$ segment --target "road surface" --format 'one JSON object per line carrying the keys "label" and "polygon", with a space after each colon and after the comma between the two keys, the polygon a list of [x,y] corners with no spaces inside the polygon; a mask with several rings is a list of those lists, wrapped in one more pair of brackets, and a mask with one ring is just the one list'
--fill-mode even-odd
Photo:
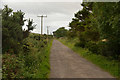
{"label": "road surface", "polygon": [[54,40],[53,43],[51,50],[50,58],[50,62],[51,68],[50,78],[113,78],[109,73],[104,71],[95,65],[85,59],[81,57],[76,53],[74,52],[70,49],[64,45],[60,42],[56,40]]}

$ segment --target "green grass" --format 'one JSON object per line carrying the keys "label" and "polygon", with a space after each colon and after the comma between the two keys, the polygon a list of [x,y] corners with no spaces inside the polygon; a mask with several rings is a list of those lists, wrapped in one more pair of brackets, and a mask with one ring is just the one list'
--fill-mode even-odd
{"label": "green grass", "polygon": [[2,55],[0,50],[0,79],[2,79]]}
{"label": "green grass", "polygon": [[34,78],[48,78],[49,77],[50,69],[49,56],[50,58],[50,50],[52,45],[52,41],[51,39],[48,43],[48,44],[42,52],[43,53],[39,54],[38,55],[42,61],[41,62],[39,67],[38,70],[34,76]]}
{"label": "green grass", "polygon": [[[31,50],[28,55],[23,58],[25,59],[23,59],[25,63],[24,62],[24,67],[21,72],[22,72],[24,77],[27,78],[33,78],[31,79],[36,78],[42,78],[43,79],[44,77],[45,80],[49,77],[50,69],[50,65],[49,61],[50,51],[52,44],[52,40],[49,40],[48,44],[42,48],[37,45],[39,45],[42,43],[39,44],[39,40],[38,42],[37,40],[38,44],[36,44],[33,48],[32,46]],[[32,44],[36,43],[35,42],[34,40],[34,43],[30,42]]]}
{"label": "green grass", "polygon": [[84,48],[74,46],[75,42],[79,41],[77,39],[71,40],[63,39],[59,39],[59,41],[63,43],[63,44],[67,46],[77,53],[82,57],[87,59],[89,61],[98,66],[104,70],[108,72],[113,76],[118,78],[120,75],[118,74],[120,74],[118,70],[119,70],[119,66],[118,66],[120,63],[119,62],[115,60],[111,60],[106,57],[99,55],[94,54],[87,50],[88,49],[82,49]]}

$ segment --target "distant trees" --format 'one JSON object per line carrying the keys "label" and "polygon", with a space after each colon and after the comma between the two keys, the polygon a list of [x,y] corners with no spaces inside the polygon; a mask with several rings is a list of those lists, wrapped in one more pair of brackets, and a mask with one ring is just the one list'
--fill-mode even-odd
{"label": "distant trees", "polygon": [[24,13],[20,10],[16,12],[12,12],[14,11],[6,5],[5,5],[4,9],[2,11],[2,37],[3,35],[2,40],[3,46],[2,44],[3,49],[3,53],[7,51],[8,53],[9,51],[13,53],[18,53],[18,50],[19,52],[22,48],[22,42],[25,37],[23,36],[25,36],[24,32],[27,32],[29,30],[33,30],[35,26],[32,26],[33,23],[34,22],[29,19],[27,27],[28,27],[28,30],[24,31],[22,30],[22,26],[23,26],[25,21],[27,20],[25,19],[24,18],[25,13]]}
{"label": "distant trees", "polygon": [[54,32],[53,33],[54,36],[58,38],[67,36],[67,29],[66,29],[63,27],[62,27],[58,29]]}
{"label": "distant trees", "polygon": [[[79,43],[76,43],[76,45],[84,48],[87,48],[94,53],[100,54],[106,56],[111,56],[117,60],[120,54],[120,36],[120,13],[119,15],[120,9],[120,2],[114,3],[102,3],[104,2],[98,3],[89,2],[87,3],[85,2],[81,4],[83,7],[84,8],[76,13],[75,14],[75,18],[72,19],[72,22],[69,23],[69,27],[71,28],[68,32],[68,38],[72,38],[76,36],[77,37],[79,38]],[[104,39],[106,41],[101,41]]]}

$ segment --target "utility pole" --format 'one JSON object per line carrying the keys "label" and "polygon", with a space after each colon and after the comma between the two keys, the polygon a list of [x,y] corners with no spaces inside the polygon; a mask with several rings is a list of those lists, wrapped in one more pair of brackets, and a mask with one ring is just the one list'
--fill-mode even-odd
{"label": "utility pole", "polygon": [[49,35],[49,27],[51,26],[47,26],[47,35]]}
{"label": "utility pole", "polygon": [[41,19],[41,36],[43,33],[43,17],[47,17],[47,15],[43,16],[45,15],[41,15],[36,17],[40,17]]}
{"label": "utility pole", "polygon": [[49,31],[49,27],[51,26],[47,26],[47,43],[48,41]]}

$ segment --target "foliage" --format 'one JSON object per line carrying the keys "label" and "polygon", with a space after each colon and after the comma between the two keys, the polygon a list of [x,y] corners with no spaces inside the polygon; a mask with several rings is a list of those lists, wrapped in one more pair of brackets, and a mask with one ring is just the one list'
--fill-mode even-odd
{"label": "foliage", "polygon": [[2,51],[2,43],[1,45],[2,41],[2,17],[0,12],[0,39],[1,37],[0,42],[0,54]]}
{"label": "foliage", "polygon": [[25,25],[29,28],[25,31],[26,30],[23,31],[24,37],[25,38],[27,38],[28,37],[31,30],[35,29],[35,26],[37,25],[33,25],[33,18],[31,21],[30,18],[28,21],[28,25]]}
{"label": "foliage", "polygon": [[54,32],[53,33],[56,38],[64,37],[67,36],[67,30],[63,27],[60,28]]}
{"label": "foliage", "polygon": [[[18,50],[22,50],[22,42],[24,38],[23,38],[25,34],[23,33],[22,26],[23,26],[25,21],[27,20],[25,19],[24,18],[25,13],[24,13],[20,10],[16,12],[12,12],[14,11],[6,5],[5,5],[4,9],[2,11],[2,33],[3,39],[2,37],[3,46],[2,44],[3,49],[3,53],[8,52],[10,51],[8,50],[13,50],[15,54],[16,52],[16,54],[20,51]],[[27,24],[28,28],[27,32],[29,32],[29,30],[33,30],[35,28],[32,28],[33,21],[29,21],[31,20],[29,18],[28,25]]]}
{"label": "foliage", "polygon": [[85,48],[85,41],[81,41],[79,42],[78,42],[74,45],[80,47]]}
{"label": "foliage", "polygon": [[[80,5],[84,8],[76,13],[75,12],[75,17],[69,25],[70,29],[71,28],[68,32],[68,38],[73,38],[75,36],[79,38],[79,42],[76,43],[75,46],[79,46],[84,48],[86,45],[86,49],[87,48],[94,53],[99,54],[106,56],[111,57],[111,56],[116,59],[119,59],[120,53],[119,54],[120,50],[119,48],[120,44],[120,26],[120,13],[119,15],[120,2],[114,3],[116,2],[111,3],[107,2],[108,3],[100,2],[102,3],[96,2],[98,3],[88,2],[84,2]],[[106,41],[104,42],[101,41],[104,39],[106,39]],[[102,8],[101,6],[102,4]],[[104,49],[103,47],[104,45]]]}
{"label": "foliage", "polygon": [[[95,3],[93,9],[94,9],[93,12],[95,16],[99,16],[95,18],[97,22],[97,25],[99,26],[97,26],[101,35],[100,35],[102,39],[107,39],[106,46],[108,51],[107,51],[106,55],[110,54],[108,55],[115,57],[117,60],[120,54],[119,52],[120,52],[119,50],[120,46],[119,48],[120,44],[120,33],[119,35],[120,31],[120,13],[119,15],[120,2],[116,2],[118,3]],[[101,7],[100,7],[101,5],[105,5]],[[99,8],[99,12],[98,10]]]}
{"label": "foliage", "polygon": [[[24,38],[24,43],[27,43],[22,46],[26,49],[22,52],[18,54],[12,54],[12,52],[7,53],[3,54],[3,73],[2,71],[3,75],[3,78],[33,78],[31,79],[36,78],[48,78],[48,75],[50,70],[49,59],[50,49],[52,44],[52,40],[48,39],[51,40],[47,43],[43,43],[47,41],[46,40],[44,36],[42,36],[41,40],[36,40],[36,37],[39,37],[39,34],[33,34],[31,33],[25,40]],[[25,48],[26,46],[28,48]],[[43,46],[40,45],[45,45]]]}
{"label": "foliage", "polygon": [[65,39],[59,39],[60,43],[61,42],[70,48],[77,53],[82,57],[85,58],[98,66],[104,70],[108,72],[115,77],[118,77],[118,79],[120,75],[119,72],[120,74],[119,70],[119,66],[118,66],[120,63],[118,60],[111,59],[107,57],[97,54],[95,54],[88,50],[84,48],[84,49],[80,47],[76,46],[74,46],[74,45],[76,41],[76,39],[74,39],[70,40],[66,38],[67,39],[63,38]]}
{"label": "foliage", "polygon": [[[117,77],[119,77],[120,76],[119,73],[120,73],[118,69],[120,62],[119,64],[120,54],[120,13],[119,15],[120,9],[120,2],[111,2],[113,3],[105,2],[107,3],[102,2],[98,3],[100,2],[95,3],[91,2],[84,2],[80,5],[84,8],[76,13],[75,12],[75,17],[69,25],[70,29],[68,32],[69,35],[67,35],[68,39],[64,41],[64,39],[60,40],[62,42],[67,45],[75,51],[79,53],[80,53],[80,55],[86,58],[91,61],[95,64],[99,66],[109,72],[113,75]],[[76,38],[80,38],[79,39],[78,41],[74,41],[73,36],[74,37]],[[71,38],[73,39],[72,41],[71,41],[70,37]]]}
{"label": "foliage", "polygon": [[23,77],[18,75],[21,74],[20,68],[21,69],[23,65],[23,64],[22,60],[18,57],[16,55],[12,55],[9,53],[7,53],[3,55],[2,62],[3,66],[2,64],[3,68],[2,66],[2,72],[3,76],[2,74],[3,78],[8,78],[6,79],[13,78],[18,78]]}
{"label": "foliage", "polygon": [[45,37],[43,36],[42,35],[40,39],[42,40],[36,40],[35,35],[36,37],[40,35],[36,34],[30,34],[30,37],[26,38],[26,40],[29,45],[28,50],[30,50],[23,55],[25,56],[24,59],[25,63],[24,64],[25,66],[23,67],[25,67],[23,72],[23,76],[25,77],[32,78],[47,78],[50,70],[49,59],[50,50],[51,44],[51,40],[48,44],[46,41]]}
{"label": "foliage", "polygon": [[94,42],[92,41],[90,41],[86,43],[85,47],[89,49],[88,50],[92,52],[92,53],[99,54],[98,49],[99,49],[98,45]]}
{"label": "foliage", "polygon": [[[69,34],[68,38],[72,38],[76,36],[79,30],[80,30],[78,26],[79,22],[79,20],[77,19],[73,19],[75,18],[71,19],[74,20],[70,23],[69,24],[70,28],[68,32],[68,36]],[[81,26],[82,30],[84,30],[84,28],[85,27]]]}
{"label": "foliage", "polygon": [[[13,78],[47,78],[50,70],[49,63],[49,57],[50,49],[52,41],[53,40],[50,40],[52,38],[51,34],[49,37],[48,35],[48,38],[50,41],[47,41],[47,36],[47,35],[42,35],[30,33],[30,31],[34,29],[36,25],[33,25],[33,20],[29,19],[30,20],[24,19],[25,12],[24,14],[21,10],[16,12],[12,12],[14,11],[6,5],[5,4],[5,8],[2,11],[2,33],[3,38],[2,39],[3,43],[2,48],[3,52],[3,56],[2,61],[3,59],[2,68],[3,79],[6,78],[8,79]],[[28,29],[26,30],[22,30],[22,26],[23,26],[25,21],[28,21],[28,25],[26,25]]]}

